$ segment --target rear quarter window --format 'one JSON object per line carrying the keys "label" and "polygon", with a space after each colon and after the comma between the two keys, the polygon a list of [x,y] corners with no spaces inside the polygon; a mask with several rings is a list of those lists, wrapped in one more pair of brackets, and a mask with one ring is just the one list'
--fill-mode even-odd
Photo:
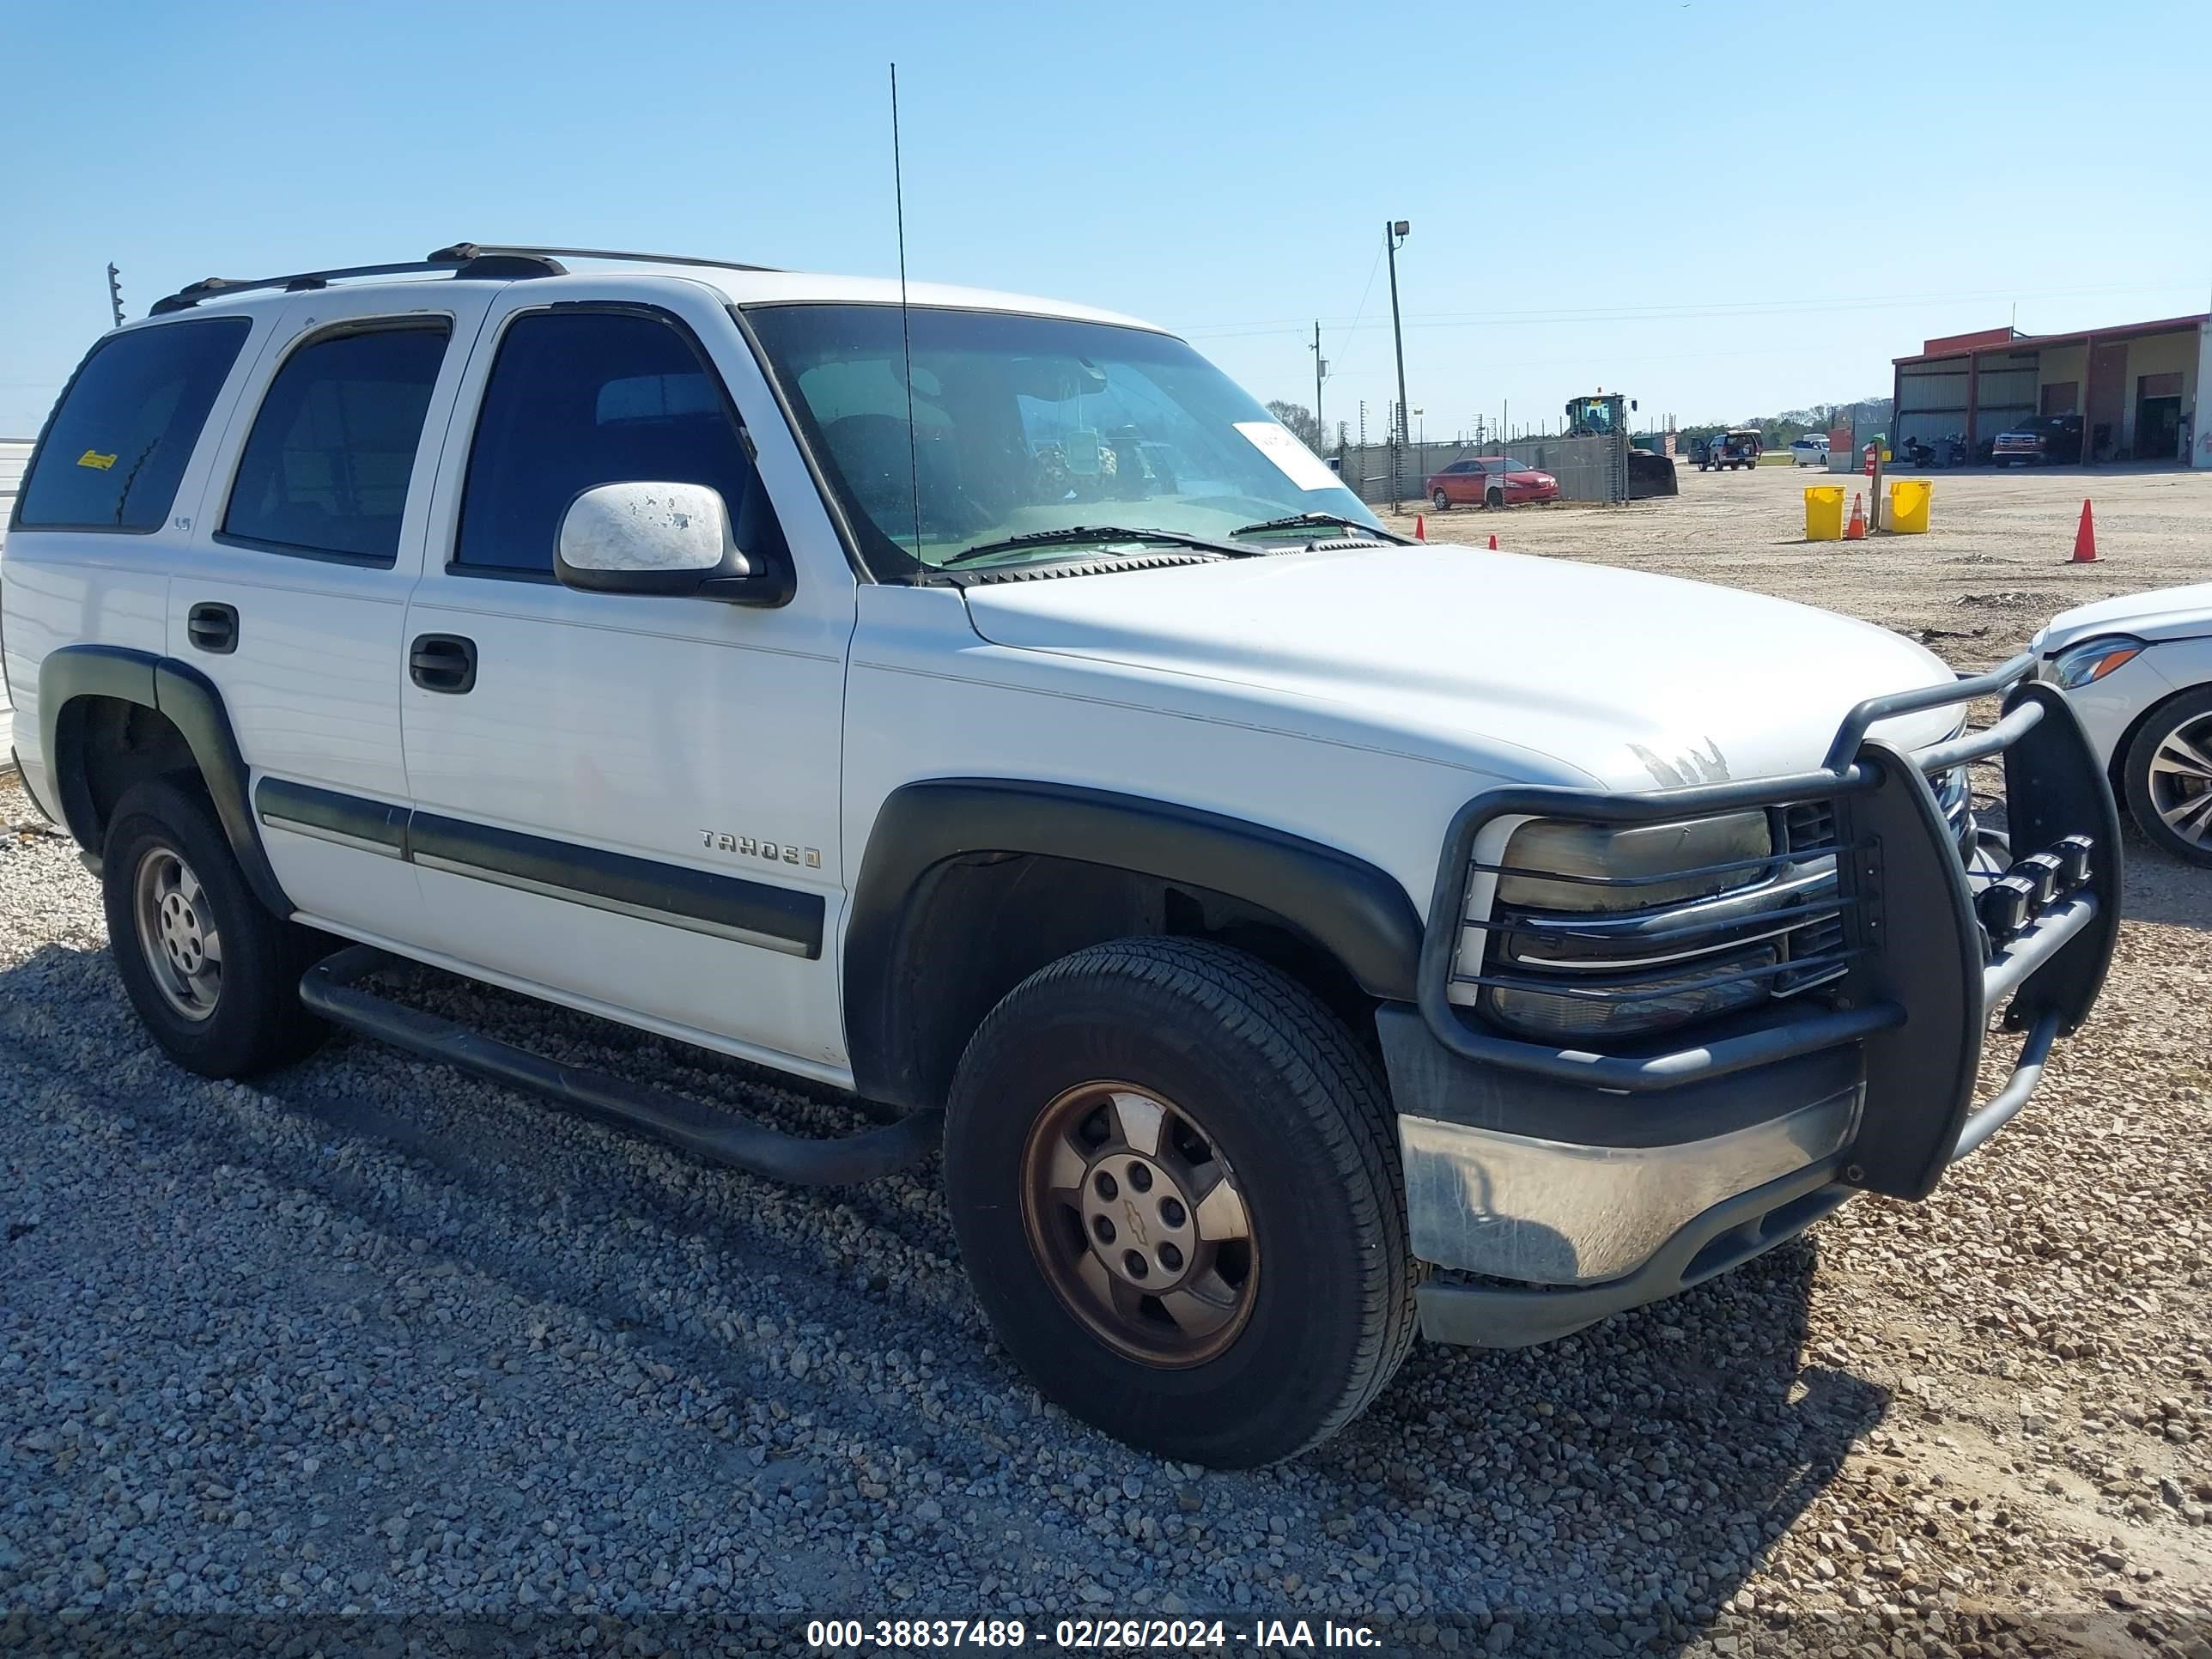
{"label": "rear quarter window", "polygon": [[15,526],[26,529],[154,531],[164,523],[210,409],[251,329],[245,317],[194,319],[114,334],[94,345],[67,386],[37,450],[17,503]]}

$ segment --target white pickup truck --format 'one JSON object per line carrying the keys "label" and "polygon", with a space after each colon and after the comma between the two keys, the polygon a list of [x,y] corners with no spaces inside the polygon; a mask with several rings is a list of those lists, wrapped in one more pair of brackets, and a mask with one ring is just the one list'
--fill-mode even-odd
{"label": "white pickup truck", "polygon": [[[994,294],[574,250],[457,246],[414,263],[191,285],[94,344],[48,421],[9,532],[0,611],[25,781],[102,878],[116,964],[153,1038],[182,1066],[234,1077],[301,1056],[333,1020],[552,1095],[765,1176],[841,1183],[941,1156],[951,1219],[990,1323],[1049,1398],[1162,1455],[1229,1466],[1286,1456],[1343,1425],[1382,1389],[1413,1339],[1525,1346],[1679,1291],[1772,1247],[1860,1189],[1917,1198],[2026,1101],[2052,1042],[2087,1015],[2112,948],[2120,871],[2112,793],[2062,696],[2019,663],[1972,681],[1881,629],[1736,591],[1395,538],[1249,397],[1171,334],[1091,309]],[[623,1077],[579,1074],[364,984],[398,958],[432,964],[855,1093],[882,1126],[827,1142],[785,1134]],[[1966,767],[2002,752],[2010,842],[1978,823]],[[1978,1102],[1976,1064],[1995,1013],[2025,1038],[2008,1083]],[[2001,695],[2002,716],[1969,732],[1966,703]]]}

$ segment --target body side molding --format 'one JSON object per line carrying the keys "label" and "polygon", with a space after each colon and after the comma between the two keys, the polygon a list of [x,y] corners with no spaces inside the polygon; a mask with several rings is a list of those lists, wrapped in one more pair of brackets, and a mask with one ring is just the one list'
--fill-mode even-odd
{"label": "body side molding", "polygon": [[567,902],[813,959],[820,955],[826,903],[819,894],[414,810],[401,805],[266,776],[254,789],[254,807],[262,823],[387,857]]}
{"label": "body side molding", "polygon": [[416,811],[408,823],[405,856],[421,865],[570,902],[816,960],[821,954],[826,905],[823,895]]}
{"label": "body side molding", "polygon": [[1261,907],[1285,919],[1337,958],[1363,992],[1386,1000],[1411,1000],[1421,945],[1422,921],[1402,884],[1377,867],[1339,849],[1268,827],[1186,806],[1102,790],[1015,779],[950,778],[913,782],[891,792],[875,818],[854,890],[844,950],[847,1034],[856,1082],[863,1096],[913,1108],[933,1104],[905,1030],[919,965],[912,923],[933,870],[970,855],[1033,854],[1066,859],[1208,890]]}

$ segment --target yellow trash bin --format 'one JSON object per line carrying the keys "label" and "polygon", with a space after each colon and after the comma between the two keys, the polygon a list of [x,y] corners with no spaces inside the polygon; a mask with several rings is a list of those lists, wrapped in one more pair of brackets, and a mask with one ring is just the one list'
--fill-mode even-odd
{"label": "yellow trash bin", "polygon": [[1932,481],[1924,479],[1894,480],[1891,483],[1887,529],[1895,533],[1926,533],[1929,529]]}
{"label": "yellow trash bin", "polygon": [[1834,541],[1842,539],[1844,526],[1844,487],[1823,485],[1805,488],[1805,538],[1809,541]]}

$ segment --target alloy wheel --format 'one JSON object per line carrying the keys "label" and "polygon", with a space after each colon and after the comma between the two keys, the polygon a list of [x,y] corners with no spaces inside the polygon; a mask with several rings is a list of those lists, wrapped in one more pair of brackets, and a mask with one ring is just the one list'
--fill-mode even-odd
{"label": "alloy wheel", "polygon": [[156,989],[175,1012],[195,1023],[210,1018],[216,1009],[222,989],[222,940],[201,883],[188,864],[172,848],[157,846],[146,850],[133,877],[133,908],[140,947]]}
{"label": "alloy wheel", "polygon": [[1132,1359],[1164,1369],[1197,1365],[1224,1351],[1242,1331],[1253,1307],[1260,1263],[1250,1215],[1233,1172],[1200,1123],[1188,1111],[1155,1093],[1122,1082],[1097,1081],[1066,1091],[1049,1103],[1033,1126],[1023,1154],[1021,1194],[1025,1230],[1038,1265],[1066,1309],[1102,1340]]}
{"label": "alloy wheel", "polygon": [[2160,740],[2148,763],[2148,781],[2152,805],[2166,825],[2182,839],[2199,848],[2212,848],[2212,713],[2183,721]]}

